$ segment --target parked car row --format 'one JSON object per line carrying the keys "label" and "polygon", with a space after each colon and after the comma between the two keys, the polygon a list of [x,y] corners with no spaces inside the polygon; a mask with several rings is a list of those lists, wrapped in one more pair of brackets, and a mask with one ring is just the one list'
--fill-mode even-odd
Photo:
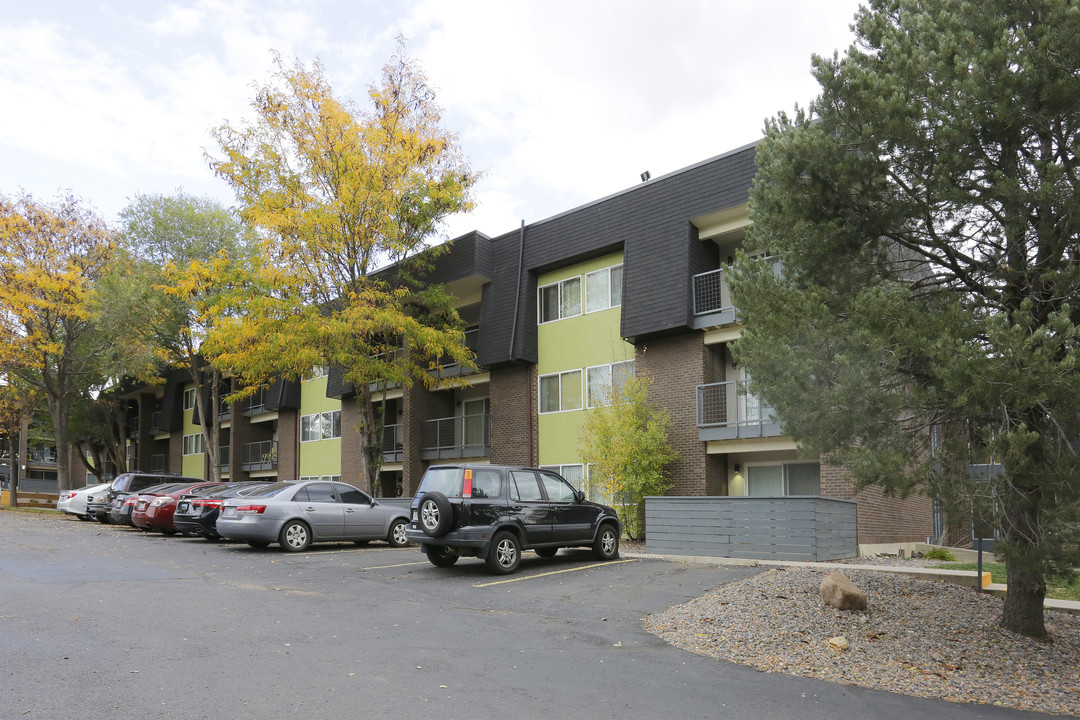
{"label": "parked car row", "polygon": [[503,575],[517,571],[523,549],[549,559],[564,547],[588,547],[600,561],[618,558],[622,525],[614,508],[592,502],[555,472],[533,468],[486,465],[445,465],[428,468],[409,510],[379,502],[352,485],[330,481],[218,483],[186,478],[125,473],[109,485],[88,486],[65,496],[57,506],[65,512],[172,534],[199,535],[212,540],[222,538],[241,540],[256,548],[278,543],[282,550],[296,552],[308,548],[313,542],[384,540],[394,548],[417,542],[435,567],[451,567],[463,556],[481,558],[490,572]]}
{"label": "parked car row", "polygon": [[[409,513],[405,509],[380,503],[359,489],[345,483],[320,481],[298,482],[210,482],[176,476],[159,476],[125,473],[109,484],[88,486],[65,494],[58,503],[58,509],[85,519],[97,519],[103,522],[129,525],[166,534],[200,535],[212,540],[227,538],[242,540],[257,548],[278,543],[283,550],[295,552],[307,549],[313,542],[344,541],[363,543],[374,540],[384,540],[393,547],[402,547],[408,543],[404,535]],[[147,486],[146,481],[163,478],[170,480]]]}

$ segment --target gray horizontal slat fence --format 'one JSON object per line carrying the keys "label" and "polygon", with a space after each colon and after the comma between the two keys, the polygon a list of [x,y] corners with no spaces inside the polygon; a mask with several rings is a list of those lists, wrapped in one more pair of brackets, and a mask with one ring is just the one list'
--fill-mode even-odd
{"label": "gray horizontal slat fence", "polygon": [[811,496],[763,497],[646,497],[646,548],[649,553],[753,559],[820,561],[834,560],[857,556],[857,506],[853,501]]}

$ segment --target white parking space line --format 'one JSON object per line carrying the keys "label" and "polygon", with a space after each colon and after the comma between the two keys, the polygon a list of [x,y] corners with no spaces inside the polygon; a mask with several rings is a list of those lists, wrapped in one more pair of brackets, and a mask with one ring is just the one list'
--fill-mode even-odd
{"label": "white parking space line", "polygon": [[515,582],[519,582],[558,574],[581,571],[587,569],[612,566],[613,565],[636,562],[633,558],[624,560],[610,561],[542,573],[540,573],[474,585],[474,587],[481,588]]}
{"label": "white parking space line", "polygon": [[425,561],[402,563],[389,565],[361,568],[361,570],[367,570],[390,569],[394,568],[429,564]]}

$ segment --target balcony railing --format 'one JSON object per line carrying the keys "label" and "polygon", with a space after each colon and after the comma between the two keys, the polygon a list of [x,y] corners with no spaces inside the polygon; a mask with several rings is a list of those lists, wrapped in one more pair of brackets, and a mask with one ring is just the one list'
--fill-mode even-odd
{"label": "balcony railing", "polygon": [[151,455],[149,461],[149,472],[154,473],[165,473],[167,470],[166,454]]}
{"label": "balcony railing", "polygon": [[140,425],[138,417],[128,418],[127,425],[129,438],[136,439],[140,437]]}
{"label": "balcony railing", "polygon": [[219,422],[225,422],[231,420],[232,414],[232,410],[229,404],[221,401],[218,408],[217,417]]}
{"label": "balcony railing", "polygon": [[253,416],[263,414],[269,412],[266,408],[266,389],[260,389],[257,393],[242,403],[241,408],[242,414],[246,416]]}
{"label": "balcony railing", "polygon": [[383,427],[382,449],[385,462],[400,462],[403,458],[403,447],[401,439],[401,434],[402,426],[398,424],[390,424]]}
{"label": "balcony railing", "polygon": [[424,421],[421,426],[421,458],[428,459],[474,457],[488,457],[491,453],[490,430],[490,416],[487,412],[477,414],[442,418]]}
{"label": "balcony railing", "polygon": [[278,461],[278,445],[276,441],[264,441],[260,442],[250,443],[242,445],[242,469],[249,472],[258,471],[276,470]]}
{"label": "balcony railing", "polygon": [[[730,269],[725,267],[693,276],[693,312],[697,326],[720,325],[735,322],[737,311],[731,299],[729,285]],[[772,264],[774,272],[778,273],[782,271],[781,257],[766,257],[766,261]]]}
{"label": "balcony railing", "polygon": [[53,465],[57,464],[57,451],[53,448],[44,448],[38,447],[36,448],[29,448],[27,452],[27,461],[31,463],[49,465]]}
{"label": "balcony railing", "polygon": [[[452,361],[447,357],[445,362],[440,361],[439,365],[441,369],[437,371],[441,377],[449,377],[458,376],[464,374],[465,370],[461,363]],[[478,349],[479,333],[479,328],[473,328],[464,332],[465,340],[464,345],[475,355]]]}
{"label": "balcony railing", "polygon": [[[372,358],[379,361],[393,362],[403,355],[405,351],[404,348],[396,348],[386,352],[373,355]],[[401,383],[397,381],[377,380],[369,384],[370,391],[377,391],[400,387]]]}
{"label": "balcony railing", "polygon": [[219,446],[219,467],[224,471],[228,471],[230,467],[230,446]]}
{"label": "balcony railing", "polygon": [[697,422],[700,440],[717,440],[756,437],[773,437],[782,435],[773,408],[766,404],[756,395],[749,391],[749,381],[742,380],[716,383],[697,386]]}
{"label": "balcony railing", "polygon": [[156,411],[150,414],[150,431],[151,435],[158,435],[161,431],[161,411]]}

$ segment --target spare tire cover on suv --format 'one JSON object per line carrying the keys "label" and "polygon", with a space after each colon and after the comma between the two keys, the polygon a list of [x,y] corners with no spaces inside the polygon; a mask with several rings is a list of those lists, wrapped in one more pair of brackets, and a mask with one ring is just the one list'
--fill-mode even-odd
{"label": "spare tire cover on suv", "polygon": [[432,491],[422,496],[418,504],[418,523],[425,534],[430,537],[437,538],[443,536],[451,530],[453,525],[453,511],[450,502],[442,492]]}

